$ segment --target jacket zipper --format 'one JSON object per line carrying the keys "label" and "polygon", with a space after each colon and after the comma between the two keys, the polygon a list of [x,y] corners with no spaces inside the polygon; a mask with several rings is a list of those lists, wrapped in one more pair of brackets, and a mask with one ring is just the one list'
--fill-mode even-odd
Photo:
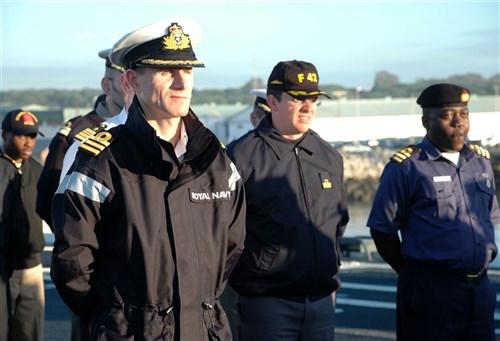
{"label": "jacket zipper", "polygon": [[296,157],[297,163],[300,179],[300,183],[302,191],[304,201],[307,214],[307,219],[309,223],[313,245],[314,251],[313,267],[315,274],[317,271],[317,249],[314,226],[311,219],[310,204],[307,195],[307,190],[305,182],[305,179],[299,156],[299,148],[294,147],[294,153]]}

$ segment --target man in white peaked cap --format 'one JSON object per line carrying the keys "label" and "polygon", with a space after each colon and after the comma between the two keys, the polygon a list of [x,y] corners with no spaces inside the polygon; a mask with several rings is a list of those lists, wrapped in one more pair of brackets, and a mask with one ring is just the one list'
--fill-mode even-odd
{"label": "man in white peaked cap", "polygon": [[67,177],[61,183],[54,198],[54,228],[56,237],[52,259],[51,276],[63,300],[75,313],[90,320],[90,340],[121,340],[125,339],[156,340],[232,340],[228,320],[218,300],[243,249],[246,206],[241,178],[215,135],[202,124],[190,108],[194,73],[192,68],[205,66],[195,57],[192,43],[199,40],[200,31],[192,20],[175,18],[144,27],[128,34],[115,44],[110,54],[111,63],[126,69],[126,77],[135,94],[125,124],[106,130],[99,131],[82,143]]}

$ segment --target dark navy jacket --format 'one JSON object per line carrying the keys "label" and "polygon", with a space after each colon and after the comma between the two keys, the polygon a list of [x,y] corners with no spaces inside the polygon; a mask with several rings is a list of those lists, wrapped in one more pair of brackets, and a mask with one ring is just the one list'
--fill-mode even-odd
{"label": "dark navy jacket", "polygon": [[343,183],[343,157],[311,129],[297,145],[279,135],[272,127],[271,116],[267,115],[257,128],[228,145],[228,155],[235,163],[245,183],[247,207],[245,250],[230,279],[230,283],[239,294],[246,295],[286,296],[292,297],[319,296],[328,295],[338,288],[339,283],[336,276],[340,265],[338,240],[343,233],[349,218],[347,207],[346,193]]}
{"label": "dark navy jacket", "polygon": [[93,111],[83,116],[78,116],[66,122],[63,128],[53,137],[49,146],[48,153],[37,186],[36,211],[45,222],[52,228],[51,202],[59,183],[65,154],[74,140],[77,134],[86,129],[95,127],[106,120],[95,111]]}
{"label": "dark navy jacket", "polygon": [[169,340],[208,340],[217,333],[222,341],[230,338],[229,324],[218,300],[243,247],[245,206],[243,184],[234,165],[226,155],[219,141],[191,112],[183,119],[189,138],[184,159],[179,163],[170,144],[157,138],[155,130],[146,121],[136,97],[130,109],[126,123],[98,134],[82,143],[72,168],[56,192],[53,202],[55,241],[50,274],[62,298],[76,314],[90,317],[91,339],[123,340],[125,336],[140,339]]}
{"label": "dark navy jacket", "polygon": [[476,272],[487,267],[497,253],[494,237],[494,225],[500,224],[500,214],[496,196],[494,176],[491,164],[488,159],[471,150],[466,144],[460,153],[459,167],[457,167],[443,157],[427,138],[424,139],[406,160],[390,161],[385,167],[367,224],[371,228],[390,234],[395,234],[400,230],[402,239],[402,255],[408,259],[438,263],[450,269],[468,272]]}

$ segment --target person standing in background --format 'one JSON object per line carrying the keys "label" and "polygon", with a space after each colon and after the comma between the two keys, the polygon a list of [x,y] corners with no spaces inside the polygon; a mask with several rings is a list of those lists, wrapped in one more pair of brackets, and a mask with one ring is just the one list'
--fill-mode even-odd
{"label": "person standing in background", "polygon": [[267,94],[266,89],[253,89],[249,92],[256,96],[254,103],[252,112],[250,114],[250,120],[253,127],[254,128],[258,127],[257,126],[264,117],[272,111],[267,103]]}
{"label": "person standing in background", "polygon": [[385,166],[367,223],[380,255],[398,274],[397,301],[397,340],[495,340],[494,317],[496,294],[488,276],[488,266],[498,253],[494,237],[494,228],[500,226],[500,214],[495,187],[495,181],[488,151],[477,145],[466,143],[469,126],[469,90],[454,84],[441,83],[428,86],[416,100],[423,110],[422,121],[426,134],[421,143],[409,146],[394,154],[389,163]]}
{"label": "person standing in background", "polygon": [[14,341],[43,341],[44,329],[44,317],[45,301],[43,275],[41,260],[41,253],[45,245],[42,222],[35,209],[36,197],[36,185],[42,169],[41,165],[31,157],[35,147],[37,134],[43,135],[38,131],[39,125],[38,118],[32,113],[18,109],[9,112],[2,121],[3,157],[11,161],[21,175],[21,198],[22,210],[17,210],[22,216],[17,221],[22,221],[24,226],[20,227],[25,234],[25,238],[19,240],[18,244],[14,246],[19,253],[14,265],[14,271],[9,281],[11,294],[12,312],[12,335]]}
{"label": "person standing in background", "polygon": [[[98,128],[94,128],[92,135],[94,135],[104,130],[108,130],[118,125],[124,124],[126,120],[128,115],[127,111],[132,102],[134,94],[133,90],[128,82],[126,78],[126,74],[122,73],[120,76],[120,86],[122,90],[125,104],[120,113],[108,119],[100,124]],[[77,153],[78,149],[81,144],[85,139],[75,139],[75,140],[68,149],[64,157],[60,179],[60,183],[64,179],[73,163]],[[91,136],[89,135],[87,138]]]}
{"label": "person standing in background", "polygon": [[121,88],[120,79],[123,69],[117,67],[110,62],[108,57],[110,49],[99,51],[98,55],[105,60],[105,74],[101,81],[101,87],[104,93],[96,101],[93,110],[85,115],[73,118],[66,122],[64,126],[53,138],[49,146],[49,150],[37,185],[38,195],[37,193],[36,208],[37,212],[40,216],[52,229],[51,202],[58,186],[63,164],[64,157],[68,149],[75,140],[82,140],[89,136],[98,125],[107,119],[119,113],[122,109],[125,103],[123,97],[123,92]]}
{"label": "person standing in background", "polygon": [[[95,103],[93,110],[85,115],[73,118],[66,122],[64,126],[53,138],[49,146],[49,150],[37,186],[38,191],[36,205],[37,212],[52,230],[53,223],[52,222],[51,205],[53,197],[59,184],[60,178],[64,176],[63,170],[65,157],[71,145],[76,141],[82,141],[92,135],[103,121],[118,114],[124,106],[123,91],[121,87],[120,79],[123,69],[116,66],[110,63],[109,56],[110,49],[105,49],[98,52],[99,57],[105,60],[105,73],[101,81],[101,87],[104,93],[99,96]],[[85,341],[87,338],[87,326],[81,326],[77,316],[72,315],[72,322],[71,341]],[[73,154],[71,160],[75,159]]]}
{"label": "person standing in background", "polygon": [[12,308],[10,294],[10,287],[9,280],[13,272],[15,263],[19,253],[19,249],[20,241],[25,239],[26,235],[22,229],[24,218],[22,213],[21,190],[21,176],[17,168],[12,159],[0,151],[0,258],[0,340],[5,340],[12,341]]}
{"label": "person standing in background", "polygon": [[[125,104],[119,114],[113,116],[95,127],[88,128],[76,136],[64,155],[60,176],[59,183],[61,183],[69,170],[76,156],[79,147],[84,140],[104,130],[108,130],[117,125],[124,124],[127,117],[127,107],[130,106],[133,96],[133,92],[126,80],[126,75],[123,73],[117,74],[113,72],[113,79],[111,79],[111,74],[109,74],[109,82],[112,83],[118,78],[120,82],[120,86],[113,86],[114,89],[120,88],[122,93]],[[84,341],[88,340],[88,325],[87,321],[82,321],[79,317],[72,313],[72,322],[71,341]],[[116,71],[123,69],[116,66],[111,67],[111,64],[107,55],[103,54],[112,50],[108,49],[100,52],[100,56],[107,59],[107,67]],[[114,91],[115,96],[120,92]],[[112,98],[112,96],[108,96],[107,98]]]}
{"label": "person standing in background", "polygon": [[256,128],[228,145],[228,154],[235,164],[244,182],[247,206],[245,250],[230,278],[231,287],[239,294],[240,341],[269,340],[333,340],[335,325],[335,292],[340,286],[338,275],[340,263],[339,239],[344,232],[349,219],[346,193],[343,182],[343,158],[334,148],[309,128],[316,113],[318,96],[328,96],[319,89],[319,77],[316,67],[308,62],[291,60],[279,62],[273,69],[267,82],[267,102],[272,112],[265,116]]}

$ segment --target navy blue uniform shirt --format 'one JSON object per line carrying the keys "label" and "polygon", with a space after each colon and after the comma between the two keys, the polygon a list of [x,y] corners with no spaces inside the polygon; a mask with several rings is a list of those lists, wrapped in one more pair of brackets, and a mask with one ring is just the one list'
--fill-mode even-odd
{"label": "navy blue uniform shirt", "polygon": [[390,161],[384,169],[367,224],[370,228],[389,234],[401,233],[403,257],[415,260],[436,262],[448,268],[470,272],[486,268],[496,255],[497,249],[494,239],[494,226],[500,224],[500,214],[496,194],[494,177],[490,160],[474,152],[466,144],[460,152],[458,167],[444,157],[425,137],[410,157],[402,162]]}

